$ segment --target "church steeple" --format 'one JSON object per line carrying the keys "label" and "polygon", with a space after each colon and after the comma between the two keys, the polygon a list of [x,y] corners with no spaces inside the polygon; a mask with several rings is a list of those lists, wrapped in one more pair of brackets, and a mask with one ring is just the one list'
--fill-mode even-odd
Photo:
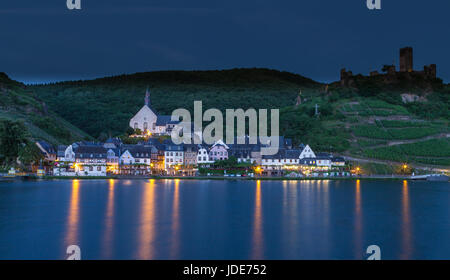
{"label": "church steeple", "polygon": [[150,106],[150,95],[148,87],[147,88],[145,98],[145,104],[146,106]]}

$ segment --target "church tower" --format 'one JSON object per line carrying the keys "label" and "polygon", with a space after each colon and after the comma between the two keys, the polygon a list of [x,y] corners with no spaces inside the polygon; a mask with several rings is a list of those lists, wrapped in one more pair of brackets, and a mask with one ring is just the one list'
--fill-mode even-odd
{"label": "church tower", "polygon": [[150,106],[150,95],[148,87],[147,88],[145,96],[145,104],[146,106]]}

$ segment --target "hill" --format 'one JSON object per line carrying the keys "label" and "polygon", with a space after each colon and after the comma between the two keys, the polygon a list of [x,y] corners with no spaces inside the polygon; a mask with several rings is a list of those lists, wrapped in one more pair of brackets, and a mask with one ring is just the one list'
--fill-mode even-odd
{"label": "hill", "polygon": [[[437,79],[430,81],[414,77],[385,82],[382,75],[374,77],[355,76],[352,87],[344,87],[337,83],[326,85],[292,73],[266,69],[233,69],[219,71],[160,71],[117,76],[85,81],[74,81],[35,86],[29,87],[38,97],[45,101],[60,115],[93,136],[103,138],[107,135],[118,135],[124,133],[128,126],[129,119],[142,107],[146,87],[150,88],[152,105],[160,114],[170,114],[174,109],[184,108],[192,110],[194,100],[203,100],[203,109],[216,108],[223,110],[227,108],[280,108],[280,130],[283,135],[293,138],[295,143],[308,143],[316,150],[341,154],[362,158],[407,163],[450,166],[449,156],[443,151],[448,145],[450,110],[450,86]],[[404,93],[418,95],[417,101],[408,103],[401,101]],[[295,106],[299,91],[302,90],[302,105]],[[315,116],[315,107],[317,103],[320,115]],[[435,146],[443,149],[426,148]]]}
{"label": "hill", "polygon": [[316,94],[323,85],[295,74],[265,69],[234,69],[221,71],[166,71],[142,73],[118,76],[87,81],[74,81],[30,87],[38,96],[47,102],[62,116],[95,137],[99,136],[102,132],[113,135],[124,132],[130,119],[143,105],[146,88],[150,88],[152,107],[162,114],[170,114],[174,109],[181,108],[192,110],[194,100],[202,100],[204,108],[217,108],[221,110],[228,108],[279,108],[295,104],[296,97],[300,89],[304,89],[304,94]]}
{"label": "hill", "polygon": [[87,134],[60,117],[50,110],[44,102],[43,102],[23,84],[12,80],[5,73],[0,73],[0,121],[9,120],[23,122],[28,132],[28,136],[32,139],[42,139],[54,144],[68,143],[79,140],[90,138]]}

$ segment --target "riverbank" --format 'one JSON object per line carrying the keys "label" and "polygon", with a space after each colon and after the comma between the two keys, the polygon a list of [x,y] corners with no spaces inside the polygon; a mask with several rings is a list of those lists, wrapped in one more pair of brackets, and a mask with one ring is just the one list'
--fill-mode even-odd
{"label": "riverbank", "polygon": [[236,177],[214,176],[196,176],[192,177],[182,176],[94,176],[90,177],[84,176],[46,176],[37,178],[35,179],[52,180],[58,179],[75,180],[73,179],[82,180],[93,180],[106,179],[129,180],[146,180],[150,179],[161,180],[169,179],[188,180],[244,180],[242,181],[251,180],[278,181],[294,181],[317,180],[355,180],[359,179],[368,180],[408,180],[412,179],[408,176],[395,176],[375,175],[370,176],[362,176],[340,177],[300,177],[296,178],[288,177]]}

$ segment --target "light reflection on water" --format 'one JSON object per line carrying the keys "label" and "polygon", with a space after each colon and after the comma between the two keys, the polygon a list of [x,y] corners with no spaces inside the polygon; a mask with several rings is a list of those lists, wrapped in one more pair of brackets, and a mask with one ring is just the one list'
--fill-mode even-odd
{"label": "light reflection on water", "polygon": [[403,249],[401,257],[403,259],[410,259],[412,252],[413,248],[411,246],[411,234],[412,236],[411,229],[410,213],[409,198],[408,185],[408,181],[404,180],[403,182],[402,195],[402,241]]}
{"label": "light reflection on water", "polygon": [[354,245],[355,251],[354,256],[355,258],[359,258],[363,255],[362,240],[362,218],[361,197],[361,180],[357,179],[359,180],[356,180],[355,203],[355,240]]}
{"label": "light reflection on water", "polygon": [[180,180],[175,178],[174,182],[174,186],[172,212],[172,227],[171,248],[171,258],[174,259],[179,255],[179,251],[180,235],[180,223],[179,210],[180,212],[179,205],[180,204],[179,197],[179,188]]}
{"label": "light reflection on water", "polygon": [[115,180],[110,178],[108,182],[109,184],[107,202],[106,212],[105,217],[105,229],[103,237],[103,244],[102,251],[104,259],[109,259],[113,258],[112,251],[113,245],[113,237],[114,231],[113,233],[114,217],[114,188]]}
{"label": "light reflection on water", "polygon": [[[327,180],[239,181],[153,180],[87,180],[28,182],[16,182],[9,185],[0,185],[0,259],[21,259],[29,257],[29,247],[40,249],[31,258],[57,259],[64,255],[68,245],[81,245],[82,256],[88,259],[206,259],[363,259],[368,245],[379,245],[382,249],[382,257],[388,259],[450,258],[450,241],[446,241],[450,233],[450,189],[448,183],[393,181],[333,181]],[[20,211],[4,211],[13,208],[21,204]],[[421,215],[412,215],[413,210]]]}
{"label": "light reflection on water", "polygon": [[155,219],[155,180],[151,179],[149,182],[145,182],[141,205],[139,229],[138,256],[137,254],[137,259],[153,259],[155,250],[153,241],[155,237],[155,225],[154,227]]}
{"label": "light reflection on water", "polygon": [[79,215],[80,217],[79,208],[79,180],[73,180],[72,182],[70,202],[69,210],[69,214],[67,218],[67,226],[65,242],[65,246],[75,245],[79,244],[79,239],[78,235],[79,229]]}
{"label": "light reflection on water", "polygon": [[252,259],[263,259],[263,239],[262,216],[262,210],[261,185],[261,181],[257,179],[256,183],[255,200],[254,211],[253,232],[253,236],[252,241],[253,239]]}

